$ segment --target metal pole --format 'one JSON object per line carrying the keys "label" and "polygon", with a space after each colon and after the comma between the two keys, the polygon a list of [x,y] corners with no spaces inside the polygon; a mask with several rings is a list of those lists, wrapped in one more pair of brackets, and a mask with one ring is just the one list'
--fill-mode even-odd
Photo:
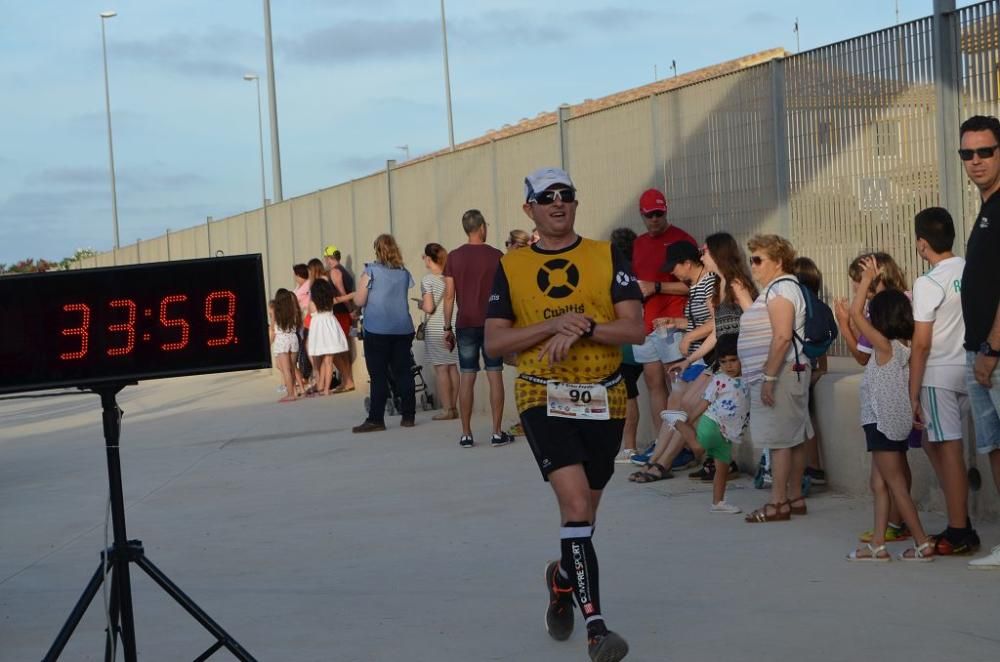
{"label": "metal pole", "polygon": [[105,20],[115,16],[116,12],[105,12],[100,14],[101,20],[102,47],[106,109],[107,131],[109,154],[113,225],[114,237],[114,249],[118,249],[120,245],[115,171],[110,104],[109,83],[106,42]]}
{"label": "metal pole", "polygon": [[[259,142],[260,160],[261,196],[262,194],[262,208],[266,226],[267,222],[267,199],[266,194],[265,171],[262,120],[262,104],[259,77],[255,76],[253,79],[256,84],[258,113]],[[276,192],[276,196],[281,195]]]}
{"label": "metal pole", "polygon": [[389,235],[394,233],[393,197],[392,172],[397,163],[395,159],[390,159],[386,161],[387,200],[389,230]]}
{"label": "metal pole", "polygon": [[777,209],[777,233],[793,240],[793,232],[790,205],[790,167],[787,128],[787,109],[785,95],[785,59],[769,61],[772,89],[773,137],[775,168],[775,194]]}
{"label": "metal pole", "polygon": [[441,19],[443,46],[444,72],[445,77],[446,99],[449,140],[450,149],[454,151],[455,145],[452,110],[452,104],[449,67],[446,24],[445,9],[445,0],[440,0]]}
{"label": "metal pole", "polygon": [[269,113],[272,159],[272,183],[275,202],[283,202],[277,110],[271,25],[270,0],[263,0],[266,57],[267,67],[269,102]]}
{"label": "metal pole", "polygon": [[[955,0],[934,0],[932,25],[934,82],[936,97],[938,170],[941,206],[950,210],[955,221],[957,237],[966,237],[966,227],[963,200],[964,174],[957,156],[959,145],[958,129],[960,124],[959,109],[960,76],[958,67],[957,18]],[[960,249],[964,248],[965,242],[959,240],[958,245]]]}
{"label": "metal pole", "polygon": [[568,132],[568,122],[570,118],[570,108],[569,104],[564,103],[559,106],[557,113],[559,137],[560,161],[560,167],[564,170],[569,171],[569,144],[567,132]]}

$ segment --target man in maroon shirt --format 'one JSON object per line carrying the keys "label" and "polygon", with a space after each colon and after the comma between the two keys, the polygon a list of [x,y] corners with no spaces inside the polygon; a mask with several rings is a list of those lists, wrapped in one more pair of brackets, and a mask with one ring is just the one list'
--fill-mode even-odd
{"label": "man in maroon shirt", "polygon": [[444,320],[451,320],[454,304],[459,303],[455,331],[449,326],[444,326],[446,346],[453,347],[457,339],[460,372],[459,405],[462,428],[460,446],[464,448],[472,447],[474,443],[471,428],[471,417],[474,401],[474,390],[477,374],[480,369],[479,356],[483,357],[489,385],[492,416],[491,446],[502,446],[513,442],[513,437],[501,429],[504,404],[503,365],[502,357],[488,357],[484,349],[484,330],[487,306],[502,253],[486,243],[487,224],[480,210],[472,209],[463,214],[462,224],[469,241],[448,254],[445,268]]}
{"label": "man in maroon shirt", "polygon": [[649,189],[640,196],[639,209],[648,232],[637,237],[633,246],[633,269],[643,296],[643,314],[647,336],[644,344],[632,346],[636,361],[643,365],[643,375],[649,393],[652,421],[657,421],[662,410],[666,409],[669,383],[664,365],[681,359],[682,355],[677,346],[679,335],[666,327],[654,328],[654,319],[683,317],[689,286],[662,271],[667,247],[676,242],[685,241],[698,245],[688,233],[668,223],[666,198],[663,193],[655,189]]}

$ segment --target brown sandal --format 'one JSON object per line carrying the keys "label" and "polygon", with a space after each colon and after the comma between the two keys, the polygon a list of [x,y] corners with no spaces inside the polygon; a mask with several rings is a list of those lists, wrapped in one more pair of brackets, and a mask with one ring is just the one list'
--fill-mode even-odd
{"label": "brown sandal", "polygon": [[[786,502],[789,506],[791,515],[801,516],[803,515],[807,515],[808,511],[804,495],[797,498],[789,500]],[[793,505],[796,503],[801,503],[801,506]]]}
{"label": "brown sandal", "polygon": [[[746,523],[760,523],[780,521],[787,521],[791,519],[791,514],[790,507],[787,501],[779,504],[768,503],[745,516]],[[770,508],[772,512],[767,511]]]}

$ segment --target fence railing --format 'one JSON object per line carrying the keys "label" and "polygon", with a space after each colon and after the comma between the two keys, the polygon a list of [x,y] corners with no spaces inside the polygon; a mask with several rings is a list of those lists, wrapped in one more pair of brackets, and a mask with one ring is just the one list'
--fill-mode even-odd
{"label": "fence railing", "polygon": [[291,265],[318,255],[324,244],[337,243],[354,269],[373,256],[372,241],[380,232],[393,232],[409,265],[416,265],[424,244],[432,240],[453,248],[464,241],[459,218],[468,208],[480,208],[490,223],[490,242],[500,246],[509,230],[529,225],[521,211],[523,175],[537,167],[561,164],[570,171],[580,191],[578,230],[585,235],[604,239],[617,226],[643,230],[637,211],[637,195],[650,186],[662,187],[668,196],[671,221],[699,238],[724,229],[743,241],[759,231],[786,234],[802,255],[812,256],[825,274],[827,296],[847,295],[846,263],[857,253],[876,248],[893,254],[911,280],[924,270],[913,248],[912,218],[923,207],[940,204],[950,209],[964,238],[964,223],[979,207],[975,190],[967,184],[953,150],[957,145],[958,120],[973,114],[999,114],[998,0],[991,0],[942,15],[929,17],[586,114],[570,115],[565,121],[398,166],[268,207],[265,214],[260,209],[213,221],[82,260],[83,267],[251,252],[264,253],[268,292],[292,282]]}

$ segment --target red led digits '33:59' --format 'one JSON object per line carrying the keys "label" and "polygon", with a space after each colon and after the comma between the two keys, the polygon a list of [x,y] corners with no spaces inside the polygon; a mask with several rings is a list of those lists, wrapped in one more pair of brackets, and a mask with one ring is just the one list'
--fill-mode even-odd
{"label": "red led digits '33:59'", "polygon": [[102,383],[266,367],[270,364],[267,336],[266,297],[259,254],[0,278],[0,375],[0,393],[70,386],[90,386]]}
{"label": "red led digits '33:59'", "polygon": [[[152,330],[142,332],[140,342],[154,342],[161,351],[168,352],[181,350],[189,346],[191,325],[178,306],[185,303],[190,299],[183,293],[162,297],[156,308],[159,312],[157,321],[151,328],[161,332],[156,335]],[[206,347],[219,347],[239,342],[235,332],[238,295],[228,289],[209,292],[205,298],[203,315],[207,323],[219,325],[217,336],[205,340]],[[113,299],[106,304],[112,309],[121,309],[125,311],[122,321],[107,325],[106,332],[110,334],[118,333],[124,336],[121,346],[109,346],[106,350],[107,356],[128,356],[136,349],[137,335],[138,305],[133,299]],[[67,303],[62,306],[63,312],[78,316],[75,325],[61,330],[62,336],[78,336],[80,346],[71,351],[62,352],[58,358],[67,361],[85,359],[89,353],[92,316],[90,306],[85,303]],[[164,334],[169,333],[173,339],[162,341]],[[174,311],[167,311],[170,304],[174,304]],[[146,317],[151,317],[149,308]]]}

